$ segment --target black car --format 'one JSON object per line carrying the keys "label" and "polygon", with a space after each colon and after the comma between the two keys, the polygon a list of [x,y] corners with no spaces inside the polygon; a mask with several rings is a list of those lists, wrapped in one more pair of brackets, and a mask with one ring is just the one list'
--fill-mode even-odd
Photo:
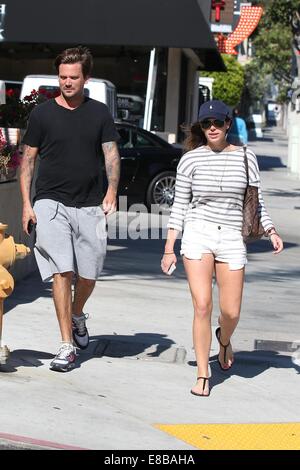
{"label": "black car", "polygon": [[154,134],[130,124],[122,122],[115,124],[120,137],[118,144],[121,160],[121,175],[119,187],[119,196],[127,196],[128,200],[128,204],[137,203],[144,203],[150,210],[151,204],[155,204],[161,208],[168,208],[172,206],[174,198],[175,186],[176,168],[182,154],[182,150],[173,146]]}

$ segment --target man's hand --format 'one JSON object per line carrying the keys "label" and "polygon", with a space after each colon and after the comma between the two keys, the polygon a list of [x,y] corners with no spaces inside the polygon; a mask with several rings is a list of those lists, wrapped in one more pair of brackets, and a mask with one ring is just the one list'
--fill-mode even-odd
{"label": "man's hand", "polygon": [[106,216],[110,215],[116,211],[117,206],[116,193],[113,189],[109,188],[108,189],[102,204],[103,210]]}
{"label": "man's hand", "polygon": [[23,230],[27,235],[29,235],[28,228],[28,224],[30,220],[35,224],[37,223],[36,215],[35,214],[31,206],[32,205],[24,205],[23,208],[22,222]]}

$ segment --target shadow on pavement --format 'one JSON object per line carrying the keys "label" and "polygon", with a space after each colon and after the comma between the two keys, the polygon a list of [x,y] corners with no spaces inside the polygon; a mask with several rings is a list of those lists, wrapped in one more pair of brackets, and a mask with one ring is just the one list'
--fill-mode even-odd
{"label": "shadow on pavement", "polygon": [[176,354],[176,348],[171,348],[175,343],[172,339],[168,338],[166,334],[150,333],[137,333],[133,335],[102,335],[90,337],[90,345],[86,350],[78,351],[78,357],[76,363],[79,367],[83,363],[93,358],[126,358],[124,357],[134,358],[138,360],[152,360],[156,359],[161,360],[164,362],[175,362],[171,360],[174,359],[172,354],[165,354],[167,353],[174,352],[174,358]]}
{"label": "shadow on pavement", "polygon": [[248,141],[251,142],[273,142],[274,140],[273,138],[264,136],[260,138],[255,136],[250,133],[249,134]]}
{"label": "shadow on pavement", "polygon": [[[218,364],[218,356],[216,355],[210,357],[210,364],[212,372],[212,376],[210,380],[210,384],[211,388],[218,386],[233,376],[236,376],[250,379],[259,375],[270,368],[287,369],[294,369],[300,375],[300,367],[293,363],[291,356],[284,355],[278,352],[267,350],[254,350],[252,351],[240,351],[235,353],[234,356],[235,362],[231,369],[227,371],[223,371]],[[196,367],[196,361],[190,361],[187,363],[191,366]]]}
{"label": "shadow on pavement", "polygon": [[300,198],[300,188],[296,188],[292,191],[287,191],[279,189],[275,188],[277,189],[265,190],[264,192],[266,195],[271,196],[275,196],[293,198]]}
{"label": "shadow on pavement", "polygon": [[245,279],[245,283],[249,283],[253,282],[257,283],[262,282],[266,283],[266,282],[270,283],[287,282],[292,279],[299,279],[300,275],[300,269],[295,269],[279,270],[277,269],[267,273],[265,272],[254,272],[250,274],[246,273]]}
{"label": "shadow on pavement", "polygon": [[[252,243],[247,244],[247,252],[248,254],[257,253],[272,252],[273,248],[269,240],[265,239],[261,239]],[[298,246],[298,244],[297,243],[287,242],[283,240],[284,244],[284,249],[286,250],[290,248],[294,248]]]}
{"label": "shadow on pavement", "polygon": [[37,299],[41,297],[48,298],[52,298],[52,283],[43,283],[41,279],[38,271],[36,271],[28,276],[20,282],[17,283],[13,292],[11,296],[6,299],[4,305],[4,313],[8,312],[18,305],[23,304],[28,304],[33,303]]}
{"label": "shadow on pavement", "polygon": [[[176,362],[177,349],[183,349],[185,358],[185,352],[184,348],[171,348],[175,343],[172,339],[168,338],[166,334],[150,333],[137,333],[133,335],[102,335],[90,337],[90,344],[86,350],[81,350],[77,349],[77,356],[75,369],[80,368],[82,363],[86,362],[91,359],[99,358],[132,358],[138,360],[155,360],[163,362]],[[47,352],[23,349],[15,349],[10,355],[7,364],[0,366],[0,373],[8,373],[17,372],[18,367],[39,367],[44,365],[43,360],[48,360],[53,359],[55,355]]]}
{"label": "shadow on pavement", "polygon": [[12,351],[9,357],[7,364],[3,365],[0,365],[0,373],[8,373],[17,372],[18,367],[39,367],[44,365],[43,360],[53,359],[54,355],[47,352],[31,350],[23,349],[17,349]]}
{"label": "shadow on pavement", "polygon": [[265,155],[261,155],[257,154],[257,158],[260,171],[269,171],[273,169],[274,168],[286,168],[286,165],[282,163],[281,158],[272,156]]}
{"label": "shadow on pavement", "polygon": [[185,274],[181,257],[178,253],[179,251],[179,240],[176,248],[177,258],[177,268],[175,272],[172,276],[167,276],[162,273],[160,264],[164,247],[164,239],[141,239],[133,240],[129,238],[125,240],[111,240],[109,245],[115,249],[108,252],[104,267],[104,272],[100,281],[110,280],[112,275],[118,275],[122,276],[122,281],[126,275],[136,277],[142,276],[145,280],[164,280],[167,282],[175,278],[185,278]]}

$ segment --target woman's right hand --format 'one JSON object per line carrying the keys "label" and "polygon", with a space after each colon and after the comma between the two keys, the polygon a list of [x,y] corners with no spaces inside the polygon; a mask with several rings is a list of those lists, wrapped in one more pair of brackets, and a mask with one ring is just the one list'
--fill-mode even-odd
{"label": "woman's right hand", "polygon": [[275,254],[279,254],[283,249],[283,242],[280,236],[275,232],[273,233],[271,233],[270,238],[271,244],[273,245],[274,251],[273,253]]}
{"label": "woman's right hand", "polygon": [[174,262],[175,266],[177,262],[177,258],[174,252],[171,254],[164,254],[161,260],[161,268],[164,273],[167,274],[170,267]]}

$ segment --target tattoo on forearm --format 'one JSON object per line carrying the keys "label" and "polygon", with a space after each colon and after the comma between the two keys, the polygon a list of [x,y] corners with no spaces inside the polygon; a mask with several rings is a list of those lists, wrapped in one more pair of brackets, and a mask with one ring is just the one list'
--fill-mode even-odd
{"label": "tattoo on forearm", "polygon": [[117,191],[120,175],[120,158],[117,146],[115,142],[105,142],[102,146],[104,152],[106,172],[109,185],[115,190]]}
{"label": "tattoo on forearm", "polygon": [[34,170],[35,160],[35,156],[32,151],[32,147],[25,146],[23,157],[22,156],[21,169],[20,167],[22,177],[27,179],[28,177],[32,178]]}
{"label": "tattoo on forearm", "polygon": [[31,184],[34,172],[35,161],[37,154],[37,149],[29,146],[25,145],[22,159],[20,169],[20,181],[22,194],[24,199],[29,198]]}

